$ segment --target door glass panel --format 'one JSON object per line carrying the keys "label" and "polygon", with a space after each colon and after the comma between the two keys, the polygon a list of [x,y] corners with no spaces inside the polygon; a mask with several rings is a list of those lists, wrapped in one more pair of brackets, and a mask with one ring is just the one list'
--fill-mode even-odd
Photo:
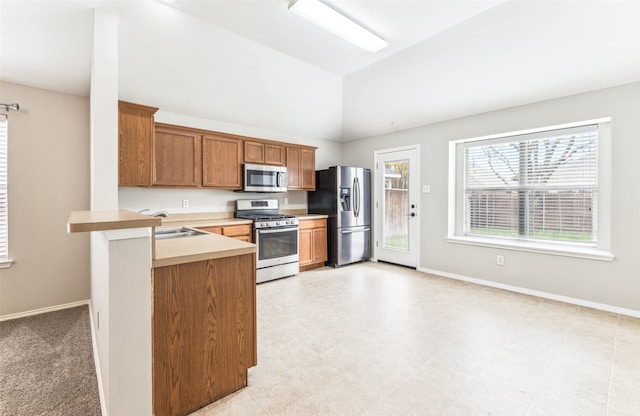
{"label": "door glass panel", "polygon": [[409,162],[408,159],[384,163],[384,168],[384,247],[402,250],[408,250],[409,246]]}

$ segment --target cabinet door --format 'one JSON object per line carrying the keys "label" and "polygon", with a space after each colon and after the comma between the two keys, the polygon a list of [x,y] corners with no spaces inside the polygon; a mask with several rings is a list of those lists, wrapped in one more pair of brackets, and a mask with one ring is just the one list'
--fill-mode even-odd
{"label": "cabinet door", "polygon": [[252,226],[249,224],[242,224],[244,225],[224,226],[222,228],[222,234],[226,236],[234,238],[242,241],[251,242],[252,238]]}
{"label": "cabinet door", "polygon": [[211,135],[204,135],[202,139],[203,153],[202,164],[203,168],[202,179],[203,186],[225,189],[242,189],[242,162],[243,158],[242,141],[237,139]]}
{"label": "cabinet door", "polygon": [[264,155],[265,153],[264,162],[265,164],[283,166],[285,165],[285,147],[282,145],[270,143],[265,143],[265,148]]}
{"label": "cabinet door", "polygon": [[299,229],[299,262],[300,266],[305,266],[313,263],[313,252],[312,247],[313,237],[312,239],[313,229]]}
{"label": "cabinet door", "polygon": [[301,165],[300,167],[301,159],[301,149],[297,147],[286,147],[286,155],[288,184],[288,188],[294,190],[301,189],[300,173]]}
{"label": "cabinet door", "polygon": [[156,127],[153,143],[153,186],[199,187],[201,183],[201,136],[197,133],[186,130],[174,129],[162,127]]}
{"label": "cabinet door", "polygon": [[212,226],[210,227],[197,227],[198,230],[206,231],[207,232],[217,234],[222,234],[222,227],[218,226]]}
{"label": "cabinet door", "polygon": [[245,140],[244,143],[244,163],[253,163],[283,166],[285,165],[285,149],[284,145],[275,143],[261,142]]}
{"label": "cabinet door", "polygon": [[154,115],[158,108],[145,106],[137,104],[119,101],[118,135],[118,186],[151,186],[152,144],[154,129]]}
{"label": "cabinet door", "polygon": [[263,143],[244,140],[244,163],[264,163],[265,157],[265,147]]}
{"label": "cabinet door", "polygon": [[301,184],[301,188],[305,190],[315,190],[316,186],[315,181],[315,150],[307,149],[301,149],[301,155],[300,172],[301,178],[300,180]]}
{"label": "cabinet door", "polygon": [[286,161],[288,180],[288,188],[292,190],[315,190],[315,149],[311,148],[292,146],[287,146],[286,151]]}
{"label": "cabinet door", "polygon": [[324,262],[328,259],[327,244],[327,228],[317,228],[313,229],[312,238],[313,242],[312,247],[313,248],[312,259],[313,263],[317,263]]}

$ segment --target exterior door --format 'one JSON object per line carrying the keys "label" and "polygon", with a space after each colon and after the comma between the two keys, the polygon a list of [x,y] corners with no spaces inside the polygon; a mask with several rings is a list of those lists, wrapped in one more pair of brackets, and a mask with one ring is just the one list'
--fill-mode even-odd
{"label": "exterior door", "polygon": [[375,152],[376,163],[375,196],[375,242],[374,247],[375,259],[410,267],[417,267],[420,225],[419,206],[419,183],[420,177],[418,165],[419,155],[419,146],[384,150]]}

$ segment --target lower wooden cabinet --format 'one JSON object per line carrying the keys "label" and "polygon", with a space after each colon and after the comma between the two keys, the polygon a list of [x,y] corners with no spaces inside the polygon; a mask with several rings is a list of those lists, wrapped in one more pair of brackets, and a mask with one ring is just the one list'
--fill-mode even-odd
{"label": "lower wooden cabinet", "polygon": [[315,268],[323,266],[328,257],[327,246],[327,219],[311,219],[309,220],[300,220],[299,225],[299,259],[301,271]]}
{"label": "lower wooden cabinet", "polygon": [[257,364],[255,253],[163,267],[153,269],[152,367],[153,401],[153,415],[158,416],[186,415],[222,397],[247,385],[247,369]]}
{"label": "lower wooden cabinet", "polygon": [[224,226],[202,227],[198,227],[197,229],[212,233],[218,234],[230,237],[238,240],[247,242],[252,243],[252,224],[242,224],[240,225],[228,225]]}

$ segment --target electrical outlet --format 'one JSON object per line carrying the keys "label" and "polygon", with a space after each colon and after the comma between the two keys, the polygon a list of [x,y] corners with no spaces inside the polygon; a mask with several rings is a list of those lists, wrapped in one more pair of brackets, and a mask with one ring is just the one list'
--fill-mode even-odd
{"label": "electrical outlet", "polygon": [[182,202],[182,208],[188,208],[189,206],[189,200],[187,199],[183,199]]}
{"label": "electrical outlet", "polygon": [[497,265],[501,266],[505,266],[504,265],[505,260],[503,255],[497,255],[496,260]]}
{"label": "electrical outlet", "polygon": [[283,203],[286,207],[289,203],[288,200],[289,199],[285,197],[283,201]]}

